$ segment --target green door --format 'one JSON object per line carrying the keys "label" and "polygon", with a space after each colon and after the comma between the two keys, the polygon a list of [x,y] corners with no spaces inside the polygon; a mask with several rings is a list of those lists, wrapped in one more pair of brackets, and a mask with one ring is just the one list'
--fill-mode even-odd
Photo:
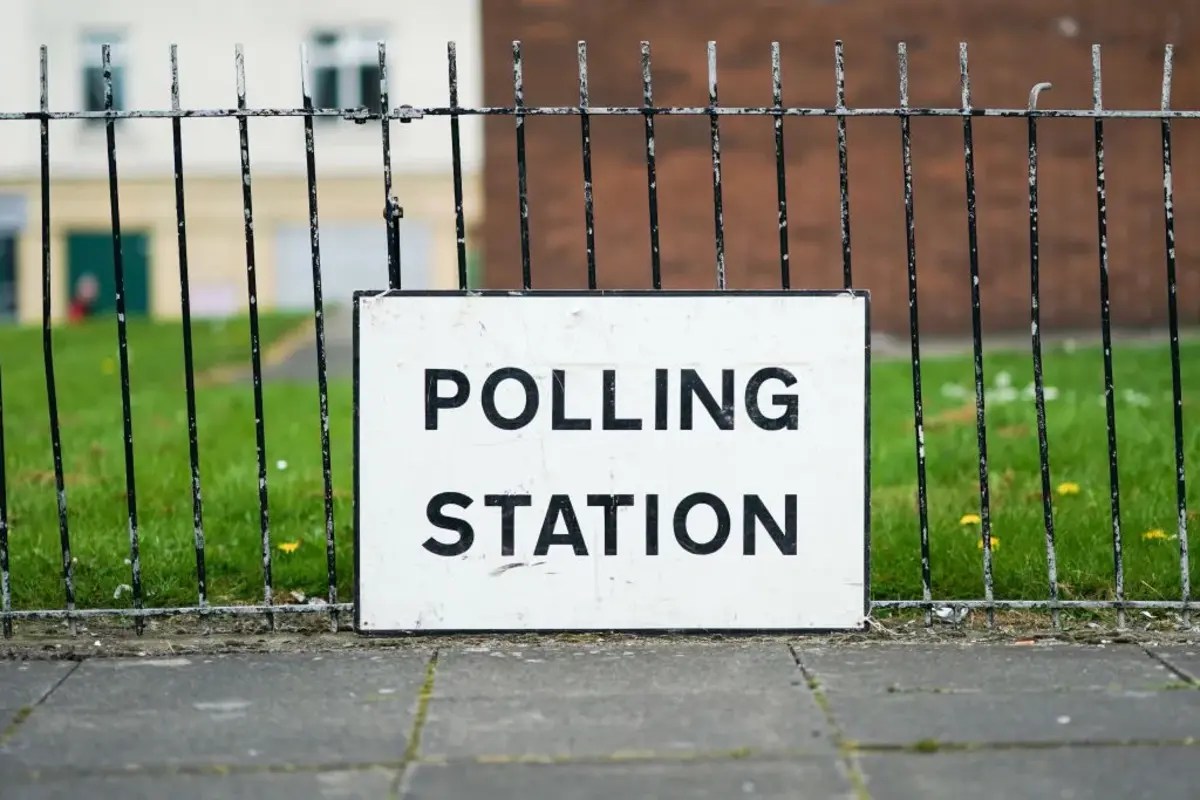
{"label": "green door", "polygon": [[[67,302],[74,294],[81,278],[90,274],[97,282],[99,291],[91,310],[92,315],[115,310],[115,277],[111,234],[104,232],[72,232],[67,235],[67,253],[68,273]],[[130,316],[145,315],[149,309],[148,274],[148,235],[140,232],[122,232],[122,248],[126,313]]]}

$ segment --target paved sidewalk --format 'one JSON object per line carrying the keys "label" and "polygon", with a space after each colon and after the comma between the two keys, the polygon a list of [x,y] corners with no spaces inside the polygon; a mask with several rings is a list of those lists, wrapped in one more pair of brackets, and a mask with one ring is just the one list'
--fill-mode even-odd
{"label": "paved sidewalk", "polygon": [[57,661],[0,661],[0,797],[7,798],[475,798],[918,798],[1196,798],[1200,790],[1200,644],[1147,647],[1131,644],[820,644],[811,640],[763,638],[684,642],[654,638],[596,643],[476,646],[444,640],[383,649]]}

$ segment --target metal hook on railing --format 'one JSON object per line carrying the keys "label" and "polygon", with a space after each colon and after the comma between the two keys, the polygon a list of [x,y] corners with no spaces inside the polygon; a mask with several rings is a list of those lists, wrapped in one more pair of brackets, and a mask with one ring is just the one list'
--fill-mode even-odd
{"label": "metal hook on railing", "polygon": [[1032,111],[1036,109],[1041,91],[1052,89],[1052,83],[1048,82],[1039,82],[1032,87],[1029,95],[1028,110]]}

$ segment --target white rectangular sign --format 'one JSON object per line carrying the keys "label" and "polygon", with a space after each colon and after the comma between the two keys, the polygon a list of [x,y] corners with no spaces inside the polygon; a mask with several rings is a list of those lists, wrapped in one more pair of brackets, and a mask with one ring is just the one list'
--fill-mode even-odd
{"label": "white rectangular sign", "polygon": [[868,297],[851,292],[555,293],[361,292],[355,297],[356,625],[364,633],[463,630],[827,630],[862,629],[867,610],[868,494]]}

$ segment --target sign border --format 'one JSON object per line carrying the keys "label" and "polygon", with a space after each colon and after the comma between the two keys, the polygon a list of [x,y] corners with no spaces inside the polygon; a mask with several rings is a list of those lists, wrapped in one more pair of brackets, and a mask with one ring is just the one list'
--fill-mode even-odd
{"label": "sign border", "polygon": [[[616,633],[643,635],[691,635],[717,634],[730,636],[779,635],[812,635],[867,631],[871,606],[870,577],[871,531],[871,306],[869,290],[736,290],[550,290],[391,289],[387,290],[357,290],[353,293],[352,326],[353,503],[354,631],[362,637],[435,636],[514,634],[533,634],[542,635],[591,633],[595,634]],[[848,297],[864,299],[864,521],[863,620],[861,626],[842,628],[621,628],[538,628],[444,629],[381,629],[363,630],[361,626],[360,578],[360,419],[359,340],[360,300],[365,297],[403,297],[501,297],[517,299],[536,297],[656,297],[671,298],[694,297]]]}

